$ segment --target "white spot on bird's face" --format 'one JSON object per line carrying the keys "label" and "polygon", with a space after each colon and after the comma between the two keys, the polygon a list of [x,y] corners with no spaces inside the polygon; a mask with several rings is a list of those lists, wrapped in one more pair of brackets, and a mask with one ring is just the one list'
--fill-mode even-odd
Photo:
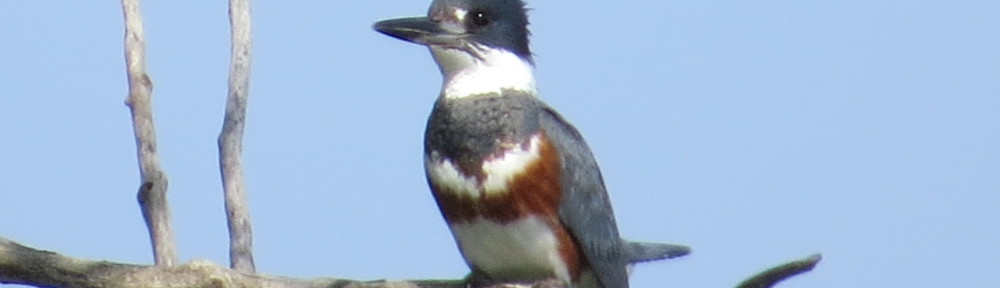
{"label": "white spot on bird's face", "polygon": [[454,99],[489,93],[499,93],[506,89],[524,92],[531,95],[537,94],[533,65],[512,52],[506,50],[493,48],[475,43],[468,43],[468,49],[461,49],[445,47],[430,46],[431,52],[443,75],[442,97]]}
{"label": "white spot on bird's face", "polygon": [[468,10],[467,10],[460,8],[455,7],[452,11],[457,23],[465,23],[465,19],[468,14]]}
{"label": "white spot on bird's face", "polygon": [[569,283],[570,279],[568,268],[560,256],[558,248],[560,244],[555,235],[543,219],[536,217],[531,217],[505,224],[500,224],[480,218],[468,223],[451,224],[450,227],[467,263],[478,268],[497,280],[514,280],[537,279],[548,277],[554,275]]}
{"label": "white spot on bird's face", "polygon": [[463,25],[465,17],[469,13],[465,10],[460,8],[452,8],[449,16],[444,16],[437,20],[441,28],[451,33],[456,34],[462,34],[466,33],[465,25]]}
{"label": "white spot on bird's face", "polygon": [[539,135],[535,135],[530,140],[526,151],[521,145],[517,145],[507,150],[499,157],[488,159],[481,166],[482,171],[486,176],[481,183],[476,178],[462,173],[450,159],[443,159],[438,153],[433,151],[425,157],[425,170],[430,180],[436,185],[445,188],[449,193],[466,194],[478,199],[482,194],[499,193],[506,193],[508,183],[515,177],[524,173],[524,169],[540,157],[539,148],[541,139]]}

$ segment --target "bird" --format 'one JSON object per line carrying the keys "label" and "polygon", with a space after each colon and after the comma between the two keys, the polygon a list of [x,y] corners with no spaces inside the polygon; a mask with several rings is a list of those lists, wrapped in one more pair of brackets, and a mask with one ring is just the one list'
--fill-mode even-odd
{"label": "bird", "polygon": [[676,257],[688,254],[689,248],[682,245],[628,241],[620,237],[611,204],[598,164],[580,132],[555,110],[540,99],[534,75],[534,61],[530,47],[526,2],[519,0],[434,0],[425,16],[390,19],[376,22],[372,29],[388,36],[428,47],[443,77],[443,83],[428,120],[424,136],[424,168],[428,185],[465,261],[472,271],[466,279],[471,283],[521,282],[556,278],[570,287],[595,288],[628,288],[628,267],[633,263]]}

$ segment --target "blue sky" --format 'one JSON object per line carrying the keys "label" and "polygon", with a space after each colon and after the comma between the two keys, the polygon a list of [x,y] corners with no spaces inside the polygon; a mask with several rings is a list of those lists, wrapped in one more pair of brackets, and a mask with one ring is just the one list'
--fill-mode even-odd
{"label": "blue sky", "polygon": [[[531,1],[532,27],[540,94],[583,132],[600,162],[624,236],[634,239],[683,243],[695,249],[688,258],[639,266],[632,276],[634,287],[727,287],[770,265],[820,252],[825,257],[816,270],[779,287],[998,287],[1000,248],[1000,50],[1000,1],[754,1],[673,1],[585,2]],[[422,163],[422,129],[440,85],[440,75],[425,49],[380,35],[369,28],[375,20],[424,14],[430,1],[254,1],[253,72],[244,158],[259,272],[289,276],[367,279],[458,278],[468,272],[425,186]],[[147,236],[135,200],[138,176],[128,111],[123,102],[127,91],[122,52],[123,27],[119,1],[7,1],[0,5],[0,214],[0,236],[77,257],[150,264]],[[227,242],[215,146],[226,94],[229,42],[225,1],[143,1],[161,159],[171,181],[169,194],[182,261],[201,258],[227,264]]]}

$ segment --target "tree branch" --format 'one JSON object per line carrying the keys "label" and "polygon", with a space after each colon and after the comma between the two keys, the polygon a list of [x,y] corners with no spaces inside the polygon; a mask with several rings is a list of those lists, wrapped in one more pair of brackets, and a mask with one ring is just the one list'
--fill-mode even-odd
{"label": "tree branch", "polygon": [[[169,267],[126,264],[70,258],[51,252],[34,249],[0,237],[0,284],[21,284],[41,287],[118,288],[172,288],[176,287],[195,288],[199,287],[212,288],[244,287],[291,288],[353,287],[358,288],[465,288],[464,280],[369,281],[362,281],[330,278],[298,279],[249,273],[224,268],[203,260]],[[551,279],[537,283],[534,287],[558,287]],[[502,287],[500,284],[491,287]]]}
{"label": "tree branch", "polygon": [[251,48],[251,29],[249,0],[230,0],[229,13],[232,37],[231,52],[231,64],[229,80],[229,90],[223,127],[218,140],[220,155],[220,167],[224,190],[225,204],[230,240],[230,267],[242,272],[251,272],[255,271],[252,253],[252,232],[246,198],[241,156],[249,83]]}
{"label": "tree branch", "polygon": [[793,261],[771,268],[756,275],[740,283],[736,288],[761,288],[772,287],[782,281],[802,273],[810,271],[815,267],[822,258],[820,254],[815,254],[805,258]]}
{"label": "tree branch", "polygon": [[125,102],[131,112],[141,179],[137,197],[152,243],[154,258],[157,265],[169,266],[177,261],[176,251],[169,208],[166,198],[168,183],[166,175],[161,169],[157,152],[156,136],[151,107],[152,82],[146,71],[145,64],[145,41],[141,15],[138,0],[121,0],[125,22],[125,32],[124,47],[129,87],[129,95]]}
{"label": "tree branch", "polygon": [[[224,268],[204,260],[168,267],[159,265],[149,266],[70,258],[56,253],[34,249],[0,237],[0,284],[20,284],[40,287],[121,288],[143,287],[147,288],[202,287],[210,288],[251,287],[282,288],[288,287],[303,288],[339,287],[346,288],[467,288],[466,280],[439,280],[365,281],[331,278],[299,279],[245,272]],[[807,258],[790,262],[765,271],[739,284],[737,288],[771,287],[780,281],[812,269],[821,258],[818,254]],[[531,283],[494,283],[481,288],[533,287],[538,288],[562,288],[560,280],[554,278]]]}

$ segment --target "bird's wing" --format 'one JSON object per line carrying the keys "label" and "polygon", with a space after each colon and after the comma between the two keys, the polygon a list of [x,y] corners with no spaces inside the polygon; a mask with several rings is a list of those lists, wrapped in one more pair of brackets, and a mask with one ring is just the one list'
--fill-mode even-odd
{"label": "bird's wing", "polygon": [[541,128],[556,148],[562,161],[561,178],[563,197],[559,209],[559,218],[576,240],[598,279],[605,288],[623,288],[628,287],[626,264],[627,260],[623,249],[610,203],[599,168],[589,148],[578,131],[551,108],[545,107],[539,118]]}

